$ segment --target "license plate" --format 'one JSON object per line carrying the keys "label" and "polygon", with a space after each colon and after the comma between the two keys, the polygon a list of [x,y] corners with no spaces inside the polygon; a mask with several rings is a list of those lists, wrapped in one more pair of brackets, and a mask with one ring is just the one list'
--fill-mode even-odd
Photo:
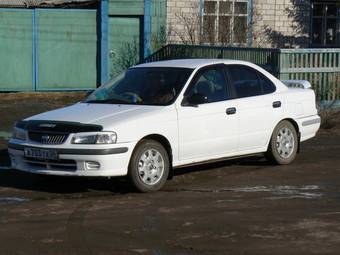
{"label": "license plate", "polygon": [[33,148],[25,148],[24,151],[25,158],[26,157],[39,159],[48,160],[57,160],[58,158],[58,154],[56,150],[43,149]]}

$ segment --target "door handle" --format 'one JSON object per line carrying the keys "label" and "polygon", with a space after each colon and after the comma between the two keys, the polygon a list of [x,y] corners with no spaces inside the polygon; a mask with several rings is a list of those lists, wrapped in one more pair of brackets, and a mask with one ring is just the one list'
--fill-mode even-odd
{"label": "door handle", "polygon": [[230,107],[232,108],[227,108],[226,113],[227,115],[231,115],[236,113],[236,108],[234,107]]}
{"label": "door handle", "polygon": [[277,101],[273,102],[272,106],[274,107],[272,108],[280,108],[281,106],[281,101]]}

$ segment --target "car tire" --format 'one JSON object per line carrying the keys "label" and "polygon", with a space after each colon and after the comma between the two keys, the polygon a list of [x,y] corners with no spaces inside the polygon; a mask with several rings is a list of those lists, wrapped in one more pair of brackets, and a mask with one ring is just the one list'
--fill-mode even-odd
{"label": "car tire", "polygon": [[169,156],[166,150],[159,142],[152,140],[142,140],[137,146],[132,155],[129,166],[128,176],[132,184],[137,191],[142,192],[152,192],[157,191],[162,188],[167,180],[169,173],[170,165]]}
{"label": "car tire", "polygon": [[265,154],[266,158],[273,163],[281,165],[285,165],[291,163],[295,158],[297,154],[299,143],[298,135],[296,130],[292,123],[286,120],[279,123],[275,128],[272,134],[271,139],[269,143],[267,152]]}

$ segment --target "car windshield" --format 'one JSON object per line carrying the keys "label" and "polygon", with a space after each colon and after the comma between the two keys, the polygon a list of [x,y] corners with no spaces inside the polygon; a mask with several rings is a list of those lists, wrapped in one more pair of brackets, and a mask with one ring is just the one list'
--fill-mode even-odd
{"label": "car windshield", "polygon": [[150,67],[146,68],[130,68],[124,72],[96,90],[86,98],[85,103],[125,104],[148,105],[168,105],[173,103],[181,91],[193,70],[186,68],[171,68]]}

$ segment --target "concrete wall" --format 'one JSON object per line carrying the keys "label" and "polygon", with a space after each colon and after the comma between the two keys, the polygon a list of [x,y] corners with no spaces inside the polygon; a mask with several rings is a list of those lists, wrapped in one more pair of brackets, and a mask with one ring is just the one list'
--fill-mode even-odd
{"label": "concrete wall", "polygon": [[[300,48],[309,46],[310,4],[310,0],[253,0],[252,35],[252,47],[261,47]],[[199,43],[200,39],[200,21],[199,16],[200,4],[200,0],[167,0],[167,15],[168,43],[191,43],[192,39]],[[195,30],[195,33],[189,32],[191,30]],[[193,33],[195,38],[190,38],[191,36]]]}

